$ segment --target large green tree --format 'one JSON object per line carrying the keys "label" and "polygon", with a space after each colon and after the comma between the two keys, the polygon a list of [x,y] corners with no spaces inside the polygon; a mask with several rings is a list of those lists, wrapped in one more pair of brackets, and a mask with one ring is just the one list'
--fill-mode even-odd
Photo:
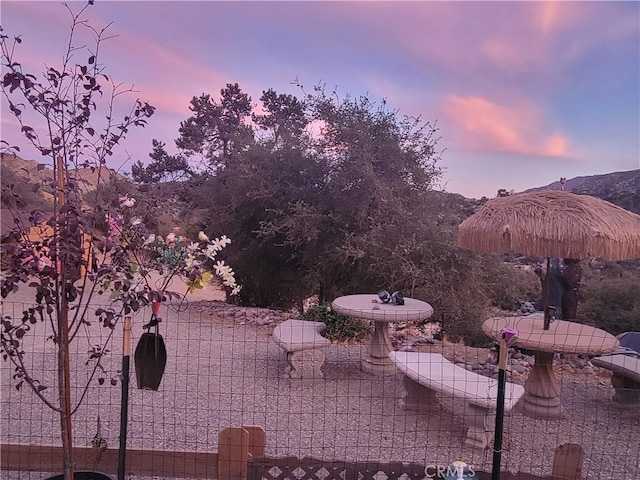
{"label": "large green tree", "polygon": [[[439,177],[436,128],[417,119],[401,118],[397,113],[364,97],[339,100],[319,90],[303,102],[269,89],[262,96],[264,115],[254,117],[257,125],[273,133],[240,153],[218,174],[210,178],[204,188],[208,203],[207,226],[221,228],[233,235],[234,243],[228,253],[238,255],[234,260],[243,284],[243,301],[254,304],[289,307],[316,293],[324,300],[341,293],[412,286],[420,267],[411,257],[409,247],[418,227],[434,230],[437,216],[425,217],[425,194]],[[311,139],[306,132],[309,120],[320,126],[322,131]],[[435,233],[428,238],[440,238]]]}
{"label": "large green tree", "polygon": [[318,88],[312,95],[304,95],[303,100],[268,89],[262,93],[261,104],[252,117],[256,129],[253,138],[244,142],[221,168],[190,180],[188,192],[192,211],[200,210],[201,228],[212,234],[225,230],[234,240],[227,250],[243,286],[239,301],[248,305],[279,307],[302,306],[303,300],[313,295],[326,302],[338,295],[389,289],[429,301],[435,308],[434,320],[442,322],[449,335],[484,338],[478,328],[490,292],[504,289],[498,279],[504,277],[498,258],[483,258],[455,247],[456,227],[474,208],[465,198],[434,190],[441,174],[438,164],[440,156],[437,125],[416,118],[404,117],[384,103],[377,104],[365,97],[341,99]]}
{"label": "large green tree", "polygon": [[253,141],[253,130],[249,124],[252,108],[251,99],[236,83],[227,85],[221,91],[221,97],[218,103],[209,94],[203,94],[198,97],[193,97],[190,103],[190,109],[194,114],[181,123],[179,130],[180,135],[176,142],[176,146],[187,154],[198,154],[207,160],[212,170],[216,171],[225,167],[230,159],[236,154],[242,151]]}
{"label": "large green tree", "polygon": [[181,154],[171,155],[166,151],[165,143],[155,139],[152,139],[152,151],[148,156],[153,160],[146,166],[140,161],[135,162],[132,166],[131,172],[133,181],[143,184],[149,184],[163,182],[173,182],[183,180],[192,176],[193,172],[185,156]]}
{"label": "large green tree", "polygon": [[272,89],[265,90],[260,99],[264,110],[263,114],[253,114],[252,118],[261,130],[267,133],[266,137],[262,139],[264,144],[269,145],[273,148],[300,147],[303,141],[307,139],[305,132],[310,120],[306,113],[306,103],[289,94],[279,94]]}

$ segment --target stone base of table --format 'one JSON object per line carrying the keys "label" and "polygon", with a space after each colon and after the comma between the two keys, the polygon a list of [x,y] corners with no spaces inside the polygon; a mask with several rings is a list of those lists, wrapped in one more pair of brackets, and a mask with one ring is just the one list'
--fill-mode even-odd
{"label": "stone base of table", "polygon": [[362,360],[362,368],[365,372],[376,375],[391,375],[397,373],[397,369],[394,364],[387,360],[386,363],[383,359],[371,358],[366,358]]}
{"label": "stone base of table", "polygon": [[374,321],[374,330],[368,352],[368,357],[362,360],[362,367],[365,372],[377,375],[391,375],[396,373],[396,368],[389,358],[389,354],[393,349],[388,332],[388,322]]}
{"label": "stone base of table", "polygon": [[525,393],[517,406],[516,411],[524,415],[532,418],[544,420],[559,419],[564,417],[563,409],[561,405],[560,394],[560,387],[553,371],[553,353],[545,352],[535,352],[535,362],[525,384]]}
{"label": "stone base of table", "polygon": [[520,401],[514,409],[515,412],[534,419],[543,420],[554,420],[561,419],[565,417],[564,411],[559,398],[551,398],[539,397],[525,393]]}

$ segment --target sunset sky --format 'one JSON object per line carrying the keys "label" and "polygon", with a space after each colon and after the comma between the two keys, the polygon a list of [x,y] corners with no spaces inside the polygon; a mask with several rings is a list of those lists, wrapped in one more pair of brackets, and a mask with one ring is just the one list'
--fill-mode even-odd
{"label": "sunset sky", "polygon": [[[344,96],[368,95],[375,103],[384,100],[402,115],[420,115],[424,120],[437,121],[444,172],[440,188],[470,197],[495,196],[498,188],[521,190],[566,178],[640,168],[640,2],[243,2],[172,2],[150,1],[126,2],[96,0],[84,16],[98,29],[113,21],[107,32],[117,36],[102,45],[101,59],[115,80],[134,85],[139,97],[159,108],[147,128],[132,133],[110,166],[118,169],[127,156],[147,162],[153,138],[166,142],[172,154],[180,121],[189,117],[189,99],[206,92],[217,98],[227,82],[237,83],[257,103],[262,91],[271,88],[280,93],[302,94],[293,81],[297,79],[308,92],[320,83]],[[0,6],[1,24],[6,34],[23,36],[18,55],[26,70],[41,72],[44,65],[59,65],[69,35],[69,13],[59,2],[1,1]],[[22,157],[39,160],[38,155],[22,141],[2,98],[2,139],[21,146]],[[84,4],[72,1],[69,6],[77,10]]]}

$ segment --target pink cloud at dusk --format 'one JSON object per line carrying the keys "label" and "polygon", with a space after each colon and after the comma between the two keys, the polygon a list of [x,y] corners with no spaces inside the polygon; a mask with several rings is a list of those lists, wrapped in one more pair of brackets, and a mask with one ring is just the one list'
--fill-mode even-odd
{"label": "pink cloud at dusk", "polygon": [[445,99],[443,111],[455,126],[453,138],[458,148],[483,153],[495,152],[528,155],[563,157],[567,156],[567,140],[559,133],[545,133],[542,125],[543,119],[538,108],[530,104],[521,104],[513,106],[498,105],[480,97],[465,97],[450,95]]}
{"label": "pink cloud at dusk", "polygon": [[[224,85],[237,82],[257,105],[262,91],[268,89],[299,96],[321,84],[341,97],[366,95],[378,107],[385,99],[387,109],[437,123],[446,188],[471,196],[491,195],[501,187],[522,189],[555,181],[558,175],[569,177],[640,167],[640,2],[360,2],[98,1],[84,13],[98,29],[113,22],[107,31],[115,37],[106,42],[101,57],[113,80],[135,88],[138,97],[158,107],[147,128],[132,133],[124,146],[134,159],[148,160],[152,137],[161,141],[172,151],[180,122],[189,116],[189,100],[205,92],[217,100]],[[43,64],[58,63],[68,35],[69,14],[59,3],[1,0],[2,24],[8,34],[22,34],[21,61],[39,72]],[[3,100],[2,138],[17,143],[20,139],[14,124],[7,123],[7,105]],[[305,85],[304,92],[291,82],[295,78]],[[310,132],[317,134],[322,126],[312,124]],[[81,2],[70,2],[72,9],[81,9]]]}

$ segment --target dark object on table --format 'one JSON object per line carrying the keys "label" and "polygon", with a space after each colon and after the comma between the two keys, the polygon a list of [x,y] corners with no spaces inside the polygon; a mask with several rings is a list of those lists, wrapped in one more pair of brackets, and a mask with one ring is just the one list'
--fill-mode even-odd
{"label": "dark object on table", "polygon": [[391,296],[391,303],[395,305],[404,305],[405,303],[403,294],[399,291],[395,291]]}
{"label": "dark object on table", "polygon": [[384,290],[380,290],[378,293],[378,296],[382,302],[383,303],[389,303],[391,300],[391,296],[388,291]]}

